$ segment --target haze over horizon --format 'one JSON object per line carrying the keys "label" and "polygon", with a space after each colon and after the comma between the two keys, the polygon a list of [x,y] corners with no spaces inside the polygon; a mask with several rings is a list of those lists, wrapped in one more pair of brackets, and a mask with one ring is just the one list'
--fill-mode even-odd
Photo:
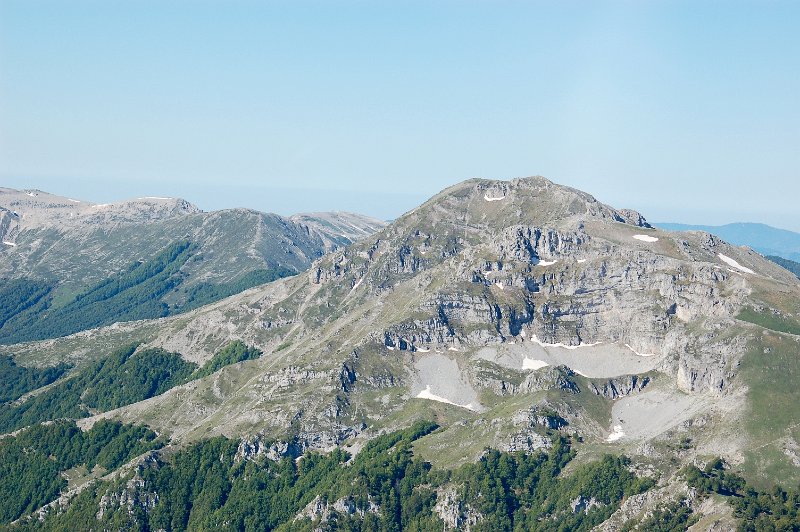
{"label": "haze over horizon", "polygon": [[0,4],[0,185],[105,202],[146,195],[183,197],[206,210],[243,206],[286,215],[303,211],[350,210],[385,219],[396,217],[445,187],[473,176],[500,179],[539,174],[556,182],[585,190],[609,205],[638,209],[650,220],[716,225],[733,222],[761,222],[799,232],[800,104],[800,38],[795,30],[800,5],[789,2],[675,2],[571,4],[451,1],[402,3],[201,1],[113,3],[3,0]]}

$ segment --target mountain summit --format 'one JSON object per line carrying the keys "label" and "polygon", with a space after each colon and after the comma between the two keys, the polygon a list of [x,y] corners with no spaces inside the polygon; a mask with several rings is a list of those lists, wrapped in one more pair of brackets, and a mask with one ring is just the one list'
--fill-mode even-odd
{"label": "mountain summit", "polygon": [[[796,355],[800,330],[800,287],[795,276],[752,251],[701,232],[674,233],[653,229],[637,211],[615,209],[580,191],[533,177],[508,181],[470,180],[445,190],[376,233],[317,259],[305,274],[270,283],[176,317],[96,330],[92,336],[18,346],[18,361],[63,361],[69,352],[77,365],[86,364],[107,346],[138,340],[147,348],[177,352],[188,362],[204,365],[233,340],[257,347],[264,356],[232,365],[151,398],[91,417],[86,426],[105,418],[146,424],[179,444],[216,435],[245,439],[243,454],[293,455],[343,445],[360,446],[381,434],[407,426],[416,419],[434,419],[442,428],[414,443],[415,452],[438,467],[450,468],[480,459],[488,448],[529,453],[551,448],[554,434],[577,437],[579,462],[612,450],[630,455],[639,468],[657,468],[671,494],[682,484],[676,466],[718,454],[760,482],[780,471],[782,482],[797,482],[795,427],[800,426],[800,411],[784,407],[777,416],[771,405],[791,405],[800,395],[787,378],[800,372]],[[655,503],[641,498],[625,511],[644,512]],[[76,361],[78,347],[88,359]]]}

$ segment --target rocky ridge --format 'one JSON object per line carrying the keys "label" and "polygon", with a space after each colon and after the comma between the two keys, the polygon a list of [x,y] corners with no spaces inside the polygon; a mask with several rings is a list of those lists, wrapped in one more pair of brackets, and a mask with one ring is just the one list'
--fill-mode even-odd
{"label": "rocky ridge", "polygon": [[[748,354],[766,333],[793,342],[791,335],[741,319],[743,308],[779,310],[786,319],[796,319],[798,310],[784,303],[799,294],[796,278],[751,250],[735,247],[705,233],[667,233],[651,228],[639,212],[609,208],[587,194],[535,177],[504,182],[473,179],[445,190],[369,238],[327,254],[312,265],[308,273],[247,291],[181,317],[143,323],[127,333],[202,362],[229,339],[240,339],[265,351],[263,358],[239,364],[145,402],[102,415],[147,423],[186,441],[211,434],[264,435],[304,449],[326,448],[373,435],[426,414],[454,421],[419,448],[452,463],[478,456],[484,446],[530,450],[545,444],[551,431],[580,434],[587,442],[635,451],[643,445],[671,440],[682,431],[695,437],[694,454],[723,449],[740,464],[756,435],[739,429],[743,416],[750,412]],[[564,423],[541,422],[531,408],[544,400]],[[59,342],[23,346],[19,352],[58,352]],[[88,342],[111,342],[118,332],[102,328]],[[706,420],[702,432],[692,432],[698,419]]]}

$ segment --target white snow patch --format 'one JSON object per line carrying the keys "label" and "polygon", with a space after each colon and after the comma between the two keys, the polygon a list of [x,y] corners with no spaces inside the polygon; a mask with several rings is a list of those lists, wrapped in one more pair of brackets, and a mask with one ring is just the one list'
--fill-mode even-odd
{"label": "white snow patch", "polygon": [[458,352],[459,350],[458,348],[454,347],[450,347],[449,346],[448,351],[453,351]]}
{"label": "white snow patch", "polygon": [[562,343],[558,343],[552,344],[541,342],[538,338],[534,333],[531,337],[531,341],[543,347],[558,347],[567,349],[572,350],[576,349],[580,347],[589,347],[601,344],[597,342],[589,344],[584,344],[582,343],[578,345],[567,345]]}
{"label": "white snow patch", "polygon": [[422,353],[426,353],[430,351],[429,349],[425,348],[416,348],[416,351]]}
{"label": "white snow patch", "polygon": [[591,378],[586,374],[582,373],[582,372],[574,368],[569,368],[577,374],[584,377],[589,378]]}
{"label": "white snow patch", "polygon": [[386,346],[389,351],[394,351],[395,349],[395,347],[391,346]]}
{"label": "white snow patch", "polygon": [[68,198],[67,197],[68,201],[76,203],[80,203],[80,201],[78,200]]}
{"label": "white snow patch", "polygon": [[471,403],[464,405],[453,402],[445,398],[432,393],[430,385],[427,385],[425,389],[417,394],[416,398],[431,400],[444,403],[463,408],[473,411],[477,410],[475,406]]}
{"label": "white snow patch", "polygon": [[488,195],[484,195],[484,199],[487,201],[491,202],[492,201],[499,201],[505,198],[503,197],[505,196],[499,197],[489,197]]}
{"label": "white snow patch", "polygon": [[36,194],[32,192],[26,192],[26,195],[33,197],[36,197]]}
{"label": "white snow patch", "polygon": [[625,346],[635,354],[639,356],[645,357],[649,357],[656,356],[656,354],[654,353],[640,353],[628,344],[626,342]]}
{"label": "white snow patch", "polygon": [[546,362],[542,361],[543,360],[532,359],[525,357],[522,364],[522,370],[537,370],[550,365]]}
{"label": "white snow patch", "polygon": [[638,234],[637,235],[633,235],[633,238],[642,241],[652,243],[652,242],[656,242],[659,240],[657,237],[653,237],[648,235],[644,235]]}
{"label": "white snow patch", "polygon": [[579,259],[578,258],[577,263],[585,263],[586,261],[586,259]]}
{"label": "white snow patch", "polygon": [[718,253],[719,258],[727,264],[745,273],[754,274],[756,273],[754,271],[742,265],[732,258],[725,255],[721,253]]}
{"label": "white snow patch", "polygon": [[98,208],[107,207],[111,205],[112,204],[96,204],[91,207],[93,208]]}
{"label": "white snow patch", "polygon": [[141,199],[148,199],[165,200],[169,200],[172,198],[166,197],[160,197],[150,196],[146,196]]}
{"label": "white snow patch", "polygon": [[351,289],[350,293],[351,293],[359,287],[362,282],[364,278],[365,277],[361,277],[353,286]]}
{"label": "white snow patch", "polygon": [[622,425],[615,425],[613,428],[613,432],[606,438],[606,442],[613,442],[618,440],[625,436],[625,434],[622,429]]}
{"label": "white snow patch", "polygon": [[3,241],[2,243],[6,245],[12,246],[15,247],[17,246],[17,244],[9,241]]}
{"label": "white snow patch", "polygon": [[504,286],[502,282],[498,282],[494,284],[500,289],[503,290],[504,288]]}
{"label": "white snow patch", "polygon": [[548,261],[540,260],[537,264],[541,266],[547,266],[555,264],[558,261],[556,260]]}

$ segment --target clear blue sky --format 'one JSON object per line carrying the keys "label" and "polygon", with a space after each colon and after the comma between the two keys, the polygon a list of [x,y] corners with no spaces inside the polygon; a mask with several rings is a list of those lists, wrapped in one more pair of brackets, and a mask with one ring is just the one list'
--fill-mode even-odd
{"label": "clear blue sky", "polygon": [[0,0],[0,185],[37,188],[100,202],[140,195],[181,195],[206,209],[245,206],[287,214],[302,210],[346,209],[392,218],[444,187],[470,177],[505,178],[537,174],[583,189],[614,206],[637,208],[652,220],[710,223],[761,221],[800,231],[800,2],[674,2],[334,1],[168,1]]}

